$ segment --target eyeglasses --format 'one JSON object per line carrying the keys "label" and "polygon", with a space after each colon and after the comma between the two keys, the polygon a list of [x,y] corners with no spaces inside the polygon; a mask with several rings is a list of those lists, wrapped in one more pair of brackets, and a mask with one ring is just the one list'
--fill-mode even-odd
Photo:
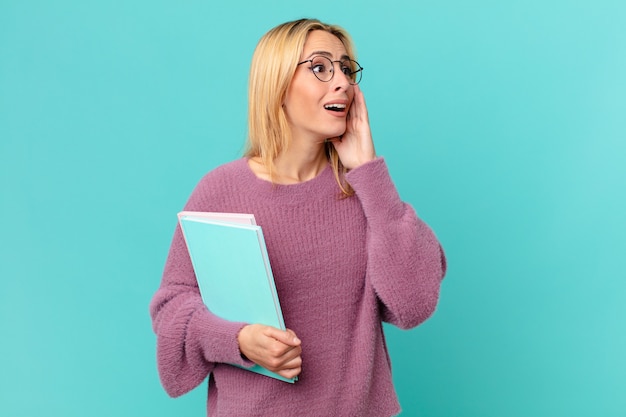
{"label": "eyeglasses", "polygon": [[339,63],[341,72],[347,77],[351,85],[356,85],[361,81],[363,68],[355,61],[350,59],[343,59],[334,61],[327,57],[323,56],[316,56],[311,59],[300,62],[298,65],[309,63],[311,64],[310,69],[319,81],[328,82],[332,80],[335,72],[334,67],[335,62]]}

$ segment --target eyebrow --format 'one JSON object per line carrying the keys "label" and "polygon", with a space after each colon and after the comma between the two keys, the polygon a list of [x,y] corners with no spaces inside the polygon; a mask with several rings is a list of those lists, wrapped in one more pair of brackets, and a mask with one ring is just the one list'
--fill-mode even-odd
{"label": "eyebrow", "polygon": [[[326,51],[315,51],[311,53],[306,59],[310,59],[311,58],[314,56],[319,55],[327,57],[332,59],[332,55],[330,52]],[[347,59],[351,59],[349,56],[344,54],[339,58],[342,60]]]}

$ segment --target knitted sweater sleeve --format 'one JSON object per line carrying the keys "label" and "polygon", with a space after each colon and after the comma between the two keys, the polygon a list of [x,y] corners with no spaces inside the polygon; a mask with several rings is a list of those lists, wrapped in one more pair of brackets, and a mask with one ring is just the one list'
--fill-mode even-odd
{"label": "knitted sweater sleeve", "polygon": [[382,319],[404,329],[415,327],[427,319],[434,311],[438,301],[440,285],[446,270],[446,260],[442,249],[432,230],[418,217],[411,206],[402,202],[391,179],[384,158],[378,158],[349,172],[346,177],[352,186],[363,208],[367,221],[367,282],[372,285],[382,307]]}
{"label": "knitted sweater sleeve", "polygon": [[[237,341],[237,334],[245,324],[223,320],[211,313],[205,306],[201,298],[196,279],[180,226],[177,225],[164,270],[160,287],[150,303],[150,311],[154,331],[157,337],[157,364],[162,384],[168,394],[174,397],[184,394],[199,385],[213,369],[216,363],[221,362],[249,366],[253,364],[242,358]],[[201,201],[206,198],[206,189],[201,183],[195,190],[184,209],[201,211]]]}

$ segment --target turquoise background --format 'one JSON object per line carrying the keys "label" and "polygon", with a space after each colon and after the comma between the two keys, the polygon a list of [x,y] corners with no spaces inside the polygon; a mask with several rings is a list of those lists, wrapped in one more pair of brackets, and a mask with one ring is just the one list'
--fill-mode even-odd
{"label": "turquoise background", "polygon": [[246,84],[251,54],[258,38],[277,23],[309,15],[342,25],[353,34],[365,72],[363,82],[378,153],[385,156],[401,194],[437,232],[448,254],[449,268],[437,313],[426,324],[408,332],[386,327],[403,416],[461,417],[626,416],[626,167],[626,3],[620,0],[542,1],[379,1],[344,2],[280,1],[269,2],[0,0],[0,415],[5,416],[141,416],[204,415],[205,386],[177,400],[167,398],[158,381],[148,304],[159,282],[178,211],[203,173],[240,155],[246,133]]}

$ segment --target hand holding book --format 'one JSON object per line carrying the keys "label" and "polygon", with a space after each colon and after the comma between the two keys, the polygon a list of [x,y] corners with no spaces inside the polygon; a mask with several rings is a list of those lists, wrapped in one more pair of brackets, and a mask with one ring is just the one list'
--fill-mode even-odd
{"label": "hand holding book", "polygon": [[263,367],[288,379],[294,378],[300,374],[302,362],[301,355],[301,342],[292,330],[282,330],[274,327],[258,324],[253,324],[243,327],[239,334],[238,339],[241,353],[248,359]]}

